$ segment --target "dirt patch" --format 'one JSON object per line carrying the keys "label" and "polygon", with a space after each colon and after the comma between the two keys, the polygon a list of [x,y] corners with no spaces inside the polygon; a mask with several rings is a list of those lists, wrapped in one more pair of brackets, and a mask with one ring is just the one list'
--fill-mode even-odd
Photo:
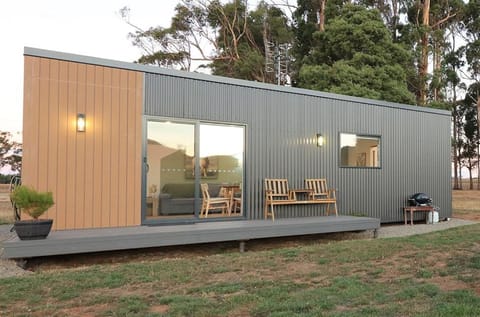
{"label": "dirt patch", "polygon": [[436,276],[430,279],[429,278],[429,282],[436,285],[443,291],[452,291],[456,290],[469,289],[470,287],[469,285],[457,279],[455,279],[450,276],[443,277],[441,276]]}
{"label": "dirt patch", "polygon": [[151,307],[150,308],[150,312],[160,314],[164,314],[168,312],[169,310],[169,306],[167,305],[156,305]]}
{"label": "dirt patch", "polygon": [[98,305],[93,305],[78,307],[74,307],[66,309],[61,310],[59,313],[63,314],[66,316],[90,317],[94,317],[99,315],[101,313],[109,309],[109,305],[105,304],[102,304]]}

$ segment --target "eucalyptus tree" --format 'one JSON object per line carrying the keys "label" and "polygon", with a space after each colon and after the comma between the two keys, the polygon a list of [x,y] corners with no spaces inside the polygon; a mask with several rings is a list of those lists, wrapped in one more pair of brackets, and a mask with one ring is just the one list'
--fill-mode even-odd
{"label": "eucalyptus tree", "polygon": [[139,63],[149,64],[191,71],[194,63],[203,68],[209,68],[213,74],[237,78],[267,82],[273,82],[272,76],[265,71],[265,56],[266,42],[292,42],[292,34],[290,30],[289,20],[283,11],[261,0],[255,10],[248,11],[246,1],[238,0],[231,0],[226,2],[218,0],[181,0],[175,9],[175,13],[169,27],[153,27],[143,30],[130,21],[129,8],[122,8],[121,13],[126,22],[135,29],[130,35],[134,45],[142,49],[142,56],[138,59]]}
{"label": "eucalyptus tree", "polygon": [[439,94],[440,90],[440,85],[438,84],[439,74],[444,53],[449,44],[446,40],[446,31],[452,23],[457,23],[461,15],[464,5],[463,0],[404,0],[404,6],[406,14],[406,23],[399,28],[399,40],[409,46],[413,53],[416,70],[415,74],[411,79],[411,84],[410,89],[415,93],[417,104],[423,106],[428,106],[431,101],[442,101],[442,96]]}
{"label": "eucalyptus tree", "polygon": [[[466,37],[467,43],[465,46],[465,53],[468,66],[468,70],[470,75],[470,79],[480,84],[480,1],[476,0],[470,0],[466,7],[465,12],[464,25],[465,23]],[[480,94],[477,93],[477,99],[476,103],[477,109],[477,113],[480,113]],[[480,127],[480,116],[478,116],[478,123]]]}

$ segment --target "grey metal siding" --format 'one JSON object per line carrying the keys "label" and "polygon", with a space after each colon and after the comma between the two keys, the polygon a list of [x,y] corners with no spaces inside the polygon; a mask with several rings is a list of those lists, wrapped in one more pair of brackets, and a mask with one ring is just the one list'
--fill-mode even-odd
{"label": "grey metal siding", "polygon": [[[427,192],[440,208],[440,217],[451,217],[450,164],[450,115],[446,112],[416,107],[384,105],[364,99],[345,97],[345,100],[309,94],[304,90],[289,88],[280,90],[275,86],[237,85],[233,82],[208,81],[195,78],[178,77],[156,73],[147,73],[145,79],[145,115],[211,121],[238,123],[247,125],[245,187],[247,219],[259,219],[263,218],[263,178],[288,178],[291,188],[303,187],[304,178],[327,178],[330,187],[336,188],[340,213],[347,215],[363,215],[380,218],[384,222],[403,221],[402,208],[408,195],[418,192]],[[339,136],[341,132],[381,136],[381,168],[339,168]],[[319,205],[305,206],[278,206],[278,217],[314,216],[323,214],[323,207]],[[325,145],[319,149],[315,143],[316,132],[325,135]]]}

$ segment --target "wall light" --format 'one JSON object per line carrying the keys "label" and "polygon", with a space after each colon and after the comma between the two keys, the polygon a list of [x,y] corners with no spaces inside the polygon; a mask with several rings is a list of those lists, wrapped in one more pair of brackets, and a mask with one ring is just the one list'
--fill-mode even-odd
{"label": "wall light", "polygon": [[323,135],[319,134],[317,134],[316,137],[316,142],[318,147],[322,147],[324,144],[324,139]]}
{"label": "wall light", "polygon": [[85,132],[86,128],[86,118],[85,114],[80,113],[78,114],[77,115],[77,132]]}

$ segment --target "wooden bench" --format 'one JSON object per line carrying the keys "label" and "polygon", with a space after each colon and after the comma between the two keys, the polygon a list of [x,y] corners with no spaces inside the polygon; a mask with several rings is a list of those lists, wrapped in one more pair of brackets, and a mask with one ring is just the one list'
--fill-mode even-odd
{"label": "wooden bench", "polygon": [[[265,201],[264,216],[266,220],[270,215],[273,222],[275,218],[274,211],[274,206],[283,205],[308,204],[328,204],[327,209],[327,214],[329,214],[330,210],[329,208],[330,204],[334,204],[334,211],[337,216],[336,200],[333,192],[333,199],[330,193],[325,196],[321,197],[322,193],[318,192],[312,187],[304,189],[297,189],[289,190],[288,179],[264,179]],[[297,199],[297,194],[301,193],[306,194],[308,199],[302,200]],[[316,182],[309,182],[310,184],[314,184]]]}
{"label": "wooden bench", "polygon": [[312,193],[309,198],[317,203],[327,204],[327,215],[331,214],[330,213],[330,205],[333,205],[335,215],[338,216],[336,198],[336,193],[335,189],[330,189],[327,187],[327,183],[326,179],[305,179],[305,187],[314,191]]}

